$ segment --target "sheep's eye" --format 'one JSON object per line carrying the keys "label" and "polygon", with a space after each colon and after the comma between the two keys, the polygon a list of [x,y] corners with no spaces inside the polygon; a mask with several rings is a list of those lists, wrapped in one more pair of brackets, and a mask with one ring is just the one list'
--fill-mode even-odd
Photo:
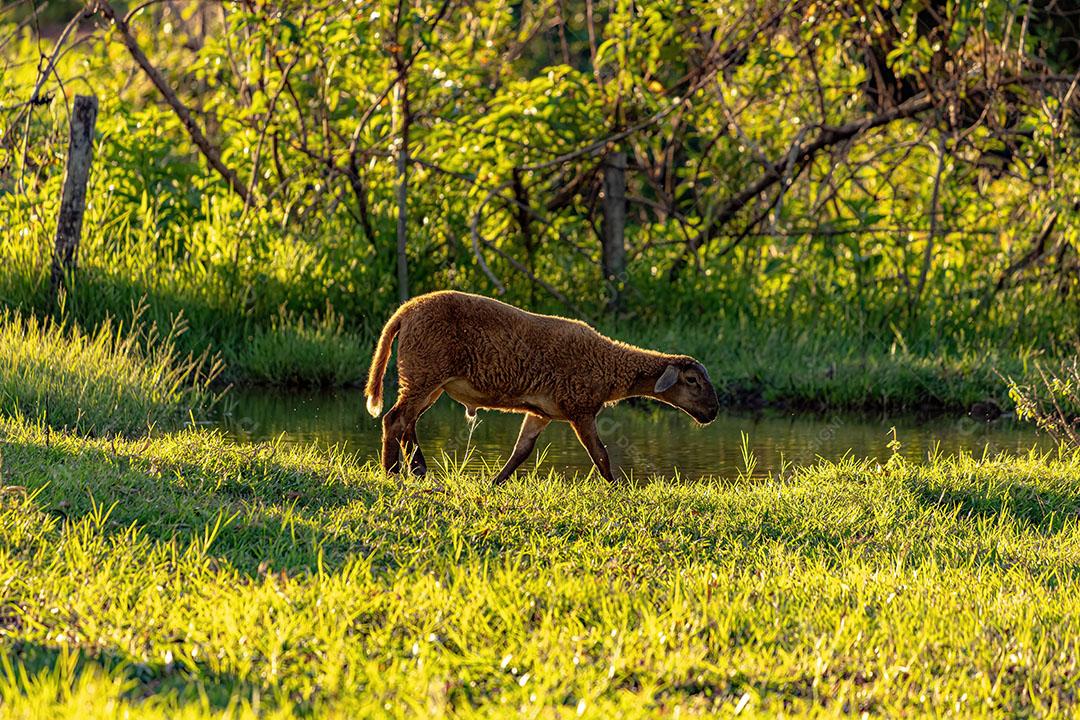
{"label": "sheep's eye", "polygon": [[687,383],[690,385],[695,386],[698,384],[697,378],[693,376],[689,376],[687,379]]}

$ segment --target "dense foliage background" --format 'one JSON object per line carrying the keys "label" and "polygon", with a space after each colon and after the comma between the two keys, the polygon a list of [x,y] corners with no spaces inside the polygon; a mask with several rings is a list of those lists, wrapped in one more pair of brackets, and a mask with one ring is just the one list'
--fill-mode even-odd
{"label": "dense foliage background", "polygon": [[[319,347],[344,336],[362,364],[371,337],[402,297],[440,288],[467,289],[592,320],[632,338],[673,323],[708,333],[708,343],[813,335],[844,337],[857,345],[944,352],[990,347],[1057,352],[1077,338],[1080,169],[1077,150],[1078,10],[1062,2],[820,2],[628,0],[261,2],[52,3],[42,12],[31,0],[5,4],[0,32],[0,303],[54,313],[48,280],[71,97],[92,92],[99,100],[98,137],[78,271],[63,302],[65,316],[94,326],[110,315],[124,319],[142,304],[162,327],[181,311],[192,326],[185,341],[195,352],[210,347],[254,377],[253,347],[284,334]],[[625,269],[604,264],[605,172],[623,153],[626,159]]]}

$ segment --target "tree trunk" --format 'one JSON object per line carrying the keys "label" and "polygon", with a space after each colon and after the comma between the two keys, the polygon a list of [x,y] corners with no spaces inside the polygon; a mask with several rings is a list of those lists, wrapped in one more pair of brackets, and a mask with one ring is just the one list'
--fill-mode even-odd
{"label": "tree trunk", "polygon": [[80,242],[86,199],[88,175],[92,159],[93,140],[98,104],[96,96],[75,96],[71,119],[69,146],[55,239],[55,247],[51,271],[51,293],[54,303],[58,300],[58,293],[66,273],[75,272],[78,247]]}
{"label": "tree trunk", "polygon": [[411,120],[407,85],[403,78],[399,87],[401,110],[401,130],[399,139],[400,145],[398,154],[397,173],[397,249],[396,253],[399,300],[403,303],[409,299],[407,256],[407,205],[409,150],[409,135]]}
{"label": "tree trunk", "polygon": [[933,181],[928,234],[917,284],[909,304],[909,311],[911,315],[915,314],[922,296],[934,255],[934,247],[938,232],[940,221],[940,193],[947,157],[946,135],[941,134],[937,148],[937,166]]}
{"label": "tree trunk", "polygon": [[622,299],[622,289],[626,281],[626,254],[624,240],[626,217],[626,180],[625,176],[627,164],[626,154],[620,151],[610,153],[604,163],[603,239],[602,266],[605,281],[610,289],[609,309],[618,310]]}

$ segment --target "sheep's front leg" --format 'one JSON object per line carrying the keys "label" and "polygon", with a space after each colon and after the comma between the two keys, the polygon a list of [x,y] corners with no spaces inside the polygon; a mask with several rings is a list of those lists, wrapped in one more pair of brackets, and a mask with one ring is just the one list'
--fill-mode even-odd
{"label": "sheep's front leg", "polygon": [[510,457],[493,481],[496,485],[506,481],[529,456],[533,450],[537,439],[541,432],[550,424],[550,420],[527,412],[523,421],[515,447]]}
{"label": "sheep's front leg", "polygon": [[408,429],[403,437],[403,448],[410,457],[410,468],[412,473],[419,477],[423,477],[427,471],[427,464],[419,444],[414,422]]}
{"label": "sheep's front leg", "polygon": [[611,483],[615,483],[607,451],[598,434],[596,426],[595,415],[590,417],[571,421],[572,426],[578,438],[589,454],[594,464],[601,476]]}

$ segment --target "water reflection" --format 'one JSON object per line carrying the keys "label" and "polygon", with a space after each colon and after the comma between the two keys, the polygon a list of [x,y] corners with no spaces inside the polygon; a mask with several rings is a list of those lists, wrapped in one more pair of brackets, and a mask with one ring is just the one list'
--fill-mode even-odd
{"label": "water reflection", "polygon": [[[733,476],[745,469],[742,436],[744,432],[756,461],[752,474],[759,477],[778,472],[784,464],[804,465],[822,458],[835,461],[847,455],[883,459],[890,455],[891,427],[895,427],[901,454],[913,459],[923,459],[936,447],[946,455],[962,450],[973,453],[1026,452],[1034,446],[1050,449],[1052,442],[1032,428],[1003,418],[989,424],[966,418],[932,418],[789,414],[776,412],[723,414],[708,427],[700,427],[682,413],[655,404],[639,407],[618,406],[604,411],[597,423],[614,463],[639,479],[655,474],[693,479],[705,476]],[[360,389],[323,393],[300,393],[266,389],[248,389],[229,393],[219,410],[217,425],[239,441],[263,440],[282,436],[285,442],[339,445],[366,458],[376,458],[380,443],[381,423],[367,415]],[[473,448],[471,466],[481,470],[484,462],[497,468],[513,447],[521,416],[482,411],[475,426],[469,425],[460,406],[444,396],[418,423],[418,432],[430,465],[444,453],[461,459]],[[543,453],[543,467],[571,473],[588,471],[592,465],[567,424],[554,422],[541,436],[537,449]],[[526,467],[536,464],[537,454]]]}

